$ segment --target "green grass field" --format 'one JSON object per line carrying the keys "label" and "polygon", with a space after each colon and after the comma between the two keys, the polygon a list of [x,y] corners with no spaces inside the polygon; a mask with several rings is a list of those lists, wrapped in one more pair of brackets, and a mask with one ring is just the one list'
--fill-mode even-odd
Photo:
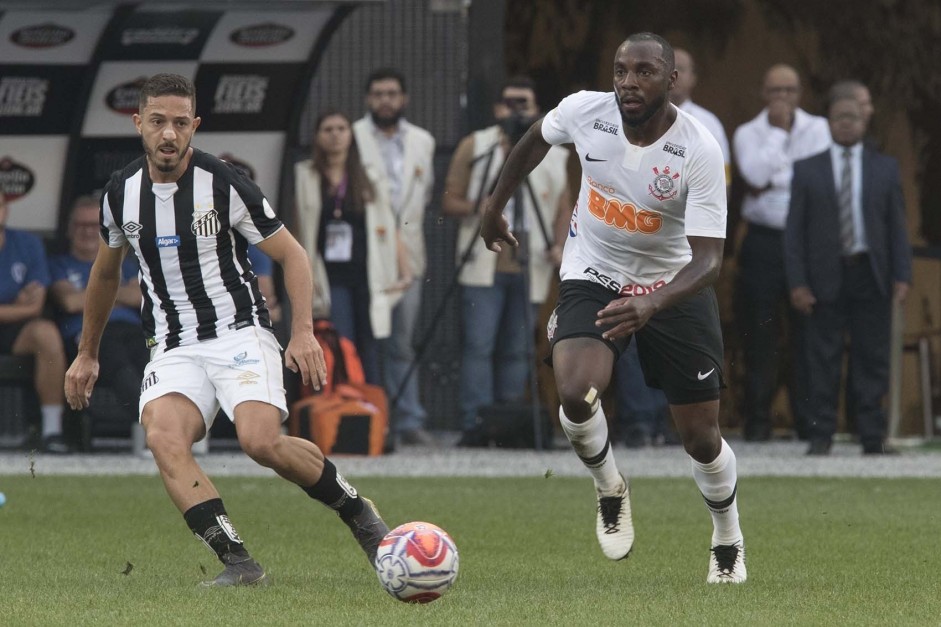
{"label": "green grass field", "polygon": [[632,484],[636,540],[633,556],[615,564],[604,559],[594,537],[593,493],[588,478],[448,479],[361,478],[354,481],[363,493],[374,498],[390,526],[411,520],[427,520],[443,526],[454,538],[461,555],[460,574],[452,591],[426,607],[402,604],[386,594],[344,525],[332,514],[280,479],[218,479],[231,518],[253,554],[267,567],[273,584],[265,589],[203,590],[195,584],[221,567],[188,531],[156,477],[16,477],[0,477],[8,502],[0,511],[0,624],[5,625],[573,625],[868,625],[939,624],[941,617],[941,494],[937,480],[775,479],[746,478],[738,486],[747,545],[749,580],[742,586],[707,586],[705,580],[711,524],[692,479],[640,479]]}

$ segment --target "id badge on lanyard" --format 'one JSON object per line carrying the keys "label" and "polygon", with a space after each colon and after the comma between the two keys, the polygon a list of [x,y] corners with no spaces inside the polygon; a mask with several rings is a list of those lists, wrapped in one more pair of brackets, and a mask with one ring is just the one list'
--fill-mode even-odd
{"label": "id badge on lanyard", "polygon": [[345,175],[337,189],[337,193],[334,199],[333,219],[326,224],[324,259],[328,262],[339,263],[352,261],[353,235],[353,229],[350,223],[342,219],[342,205],[346,195],[348,179]]}

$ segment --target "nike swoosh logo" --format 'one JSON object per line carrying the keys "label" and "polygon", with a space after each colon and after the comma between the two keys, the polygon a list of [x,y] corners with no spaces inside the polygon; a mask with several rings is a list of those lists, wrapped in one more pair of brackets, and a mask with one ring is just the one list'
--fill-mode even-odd
{"label": "nike swoosh logo", "polygon": [[715,368],[712,369],[705,373],[699,372],[697,373],[697,377],[700,381],[704,380],[712,374],[715,370]]}
{"label": "nike swoosh logo", "polygon": [[588,153],[586,156],[586,161],[593,162],[601,162],[608,161],[605,159],[600,159],[592,158]]}

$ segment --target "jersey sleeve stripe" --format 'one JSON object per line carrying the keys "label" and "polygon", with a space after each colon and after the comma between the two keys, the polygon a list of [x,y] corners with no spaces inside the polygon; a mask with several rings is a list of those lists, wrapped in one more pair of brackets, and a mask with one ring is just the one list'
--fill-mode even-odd
{"label": "jersey sleeve stripe", "polygon": [[[232,184],[232,203],[236,202],[234,196],[238,198],[238,202],[245,206],[253,230],[259,232],[258,240],[253,241],[249,237],[250,243],[254,244],[270,236],[280,228],[281,224],[267,200],[256,185],[252,182],[234,177]],[[245,220],[243,230],[247,229],[249,220]]]}

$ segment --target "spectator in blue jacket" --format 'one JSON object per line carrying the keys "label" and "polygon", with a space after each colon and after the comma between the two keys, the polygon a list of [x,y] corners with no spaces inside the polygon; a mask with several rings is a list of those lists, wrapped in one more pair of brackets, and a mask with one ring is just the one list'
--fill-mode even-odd
{"label": "spectator in blue jacket", "polygon": [[50,280],[43,244],[38,236],[22,231],[6,228],[9,208],[4,194],[0,193],[0,354],[31,355],[35,358],[34,385],[40,402],[42,418],[42,450],[52,453],[66,453],[69,449],[62,433],[62,416],[64,404],[64,391],[65,357],[61,338],[54,324],[41,317]]}
{"label": "spectator in blue jacket", "polygon": [[[143,372],[149,357],[141,325],[140,308],[142,298],[138,280],[138,265],[133,255],[128,255],[122,265],[122,282],[117,294],[117,298],[101,340],[99,382],[113,389],[131,420],[137,419],[140,389]],[[82,320],[88,280],[101,240],[99,233],[99,201],[90,195],[76,199],[70,214],[68,230],[69,248],[68,253],[53,257],[49,262],[51,278],[50,296],[57,310],[57,319],[69,361],[74,360],[82,329]]]}

